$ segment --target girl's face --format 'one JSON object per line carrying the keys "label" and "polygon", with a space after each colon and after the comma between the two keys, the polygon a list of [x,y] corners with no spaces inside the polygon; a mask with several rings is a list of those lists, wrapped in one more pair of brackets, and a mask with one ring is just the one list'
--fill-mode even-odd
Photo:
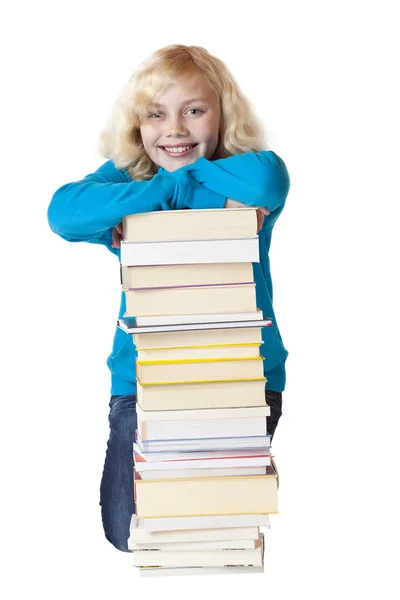
{"label": "girl's face", "polygon": [[[210,87],[200,71],[190,77],[182,78],[168,88],[158,99],[157,103],[147,108],[146,116],[139,126],[145,150],[154,163],[170,172],[174,171],[187,164],[193,163],[200,157],[211,158],[218,144],[220,120],[220,107],[218,98]],[[186,147],[195,145],[189,149]]]}

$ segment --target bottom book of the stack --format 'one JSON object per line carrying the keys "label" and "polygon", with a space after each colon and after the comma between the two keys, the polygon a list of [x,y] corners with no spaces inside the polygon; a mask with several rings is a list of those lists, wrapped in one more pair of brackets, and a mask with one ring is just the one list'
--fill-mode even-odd
{"label": "bottom book of the stack", "polygon": [[224,567],[178,567],[174,568],[140,567],[139,569],[141,577],[168,576],[174,576],[181,575],[179,576],[192,575],[203,575],[232,574],[255,573],[264,573],[264,566],[257,567],[247,566],[226,566]]}
{"label": "bottom book of the stack", "polygon": [[[128,545],[134,556],[134,566],[139,567],[140,577],[179,575],[231,574],[246,573],[264,573],[264,535],[260,531],[260,526],[269,526],[268,515],[244,515],[170,518],[166,524],[164,519],[141,519],[133,515]],[[177,528],[165,530],[159,529],[167,526]]]}

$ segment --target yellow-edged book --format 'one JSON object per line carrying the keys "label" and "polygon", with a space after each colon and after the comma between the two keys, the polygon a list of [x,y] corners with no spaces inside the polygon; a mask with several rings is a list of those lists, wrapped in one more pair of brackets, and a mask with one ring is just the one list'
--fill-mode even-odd
{"label": "yellow-edged book", "polygon": [[166,383],[214,381],[226,381],[234,379],[253,379],[263,377],[263,356],[240,358],[222,358],[216,359],[212,358],[199,360],[188,360],[142,361],[136,360],[136,374],[142,385],[148,383],[157,383],[161,384]]}
{"label": "yellow-edged book", "polygon": [[137,349],[144,350],[167,348],[179,348],[208,345],[211,346],[230,345],[257,344],[262,344],[262,327],[252,327],[250,328],[216,329],[192,331],[178,331],[158,333],[140,333],[132,334],[134,343]]}
{"label": "yellow-edged book", "polygon": [[260,356],[260,344],[255,343],[253,344],[241,344],[237,345],[229,344],[179,347],[146,349],[137,348],[139,362],[156,362],[162,360],[176,360],[180,361],[191,360],[200,360],[212,357],[216,359],[221,358],[247,358]]}

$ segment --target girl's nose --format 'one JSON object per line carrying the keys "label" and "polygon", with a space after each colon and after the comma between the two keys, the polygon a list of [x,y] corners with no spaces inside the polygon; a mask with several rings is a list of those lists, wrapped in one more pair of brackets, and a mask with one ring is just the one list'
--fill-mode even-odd
{"label": "girl's nose", "polygon": [[177,117],[171,117],[168,119],[166,127],[167,127],[167,132],[171,135],[173,135],[179,133],[187,133],[187,127],[185,126],[184,119],[184,118],[179,116]]}

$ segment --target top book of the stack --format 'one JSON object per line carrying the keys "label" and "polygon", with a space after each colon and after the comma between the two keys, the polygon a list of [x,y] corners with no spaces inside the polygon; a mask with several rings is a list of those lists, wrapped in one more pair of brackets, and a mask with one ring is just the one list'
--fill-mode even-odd
{"label": "top book of the stack", "polygon": [[257,236],[257,223],[256,208],[252,207],[245,208],[211,209],[189,209],[147,212],[128,215],[123,218],[123,242],[159,242],[193,240],[250,239]]}

